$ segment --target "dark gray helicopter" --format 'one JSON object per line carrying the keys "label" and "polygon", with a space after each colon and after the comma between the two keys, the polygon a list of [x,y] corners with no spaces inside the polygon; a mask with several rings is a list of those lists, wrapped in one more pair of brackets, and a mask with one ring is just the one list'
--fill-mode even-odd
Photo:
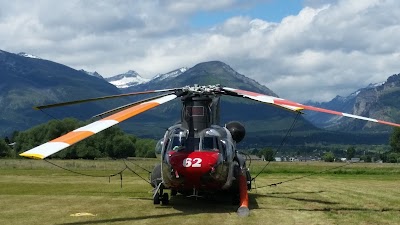
{"label": "dark gray helicopter", "polygon": [[20,154],[22,156],[37,159],[43,159],[75,143],[134,116],[179,97],[182,102],[181,121],[168,129],[163,138],[157,143],[156,152],[161,160],[160,164],[155,167],[151,175],[151,184],[155,189],[153,197],[154,204],[168,204],[169,196],[163,189],[171,189],[171,196],[179,193],[189,196],[199,197],[203,194],[211,194],[221,192],[227,192],[238,197],[240,205],[237,213],[242,216],[249,215],[247,191],[251,188],[251,177],[247,167],[245,159],[236,149],[236,143],[240,142],[245,136],[245,128],[238,122],[230,122],[223,126],[219,125],[220,109],[220,96],[225,95],[250,99],[279,107],[283,109],[298,112],[305,110],[310,110],[400,127],[400,124],[349,114],[301,104],[283,99],[253,92],[216,85],[201,86],[196,85],[177,88],[130,93],[54,104],[35,107],[41,109],[119,97],[153,93],[163,93],[163,94],[116,108],[103,113],[96,116],[110,115],[104,118],[77,129],[55,139]]}

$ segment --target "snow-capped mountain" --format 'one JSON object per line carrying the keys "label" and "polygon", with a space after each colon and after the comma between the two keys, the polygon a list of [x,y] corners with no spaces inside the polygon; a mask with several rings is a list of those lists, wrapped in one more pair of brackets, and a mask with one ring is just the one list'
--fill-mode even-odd
{"label": "snow-capped mountain", "polygon": [[178,69],[177,69],[164,74],[159,74],[154,77],[151,79],[144,78],[140,76],[136,71],[130,70],[128,72],[114,76],[109,78],[105,78],[107,81],[117,87],[117,88],[124,89],[147,83],[151,83],[157,81],[157,82],[163,80],[176,77],[180,75],[186,71],[188,67],[183,67]]}
{"label": "snow-capped mountain", "polygon": [[[398,89],[400,81],[400,75],[394,75],[389,77],[387,81],[378,83],[370,84],[367,87],[361,88],[345,97],[341,96],[337,96],[329,102],[307,102],[306,104],[352,114],[380,118],[385,118],[387,112],[392,112],[388,109],[392,106],[387,106],[383,107],[383,102],[391,102],[393,98],[391,95],[397,96]],[[346,129],[353,129],[352,124],[348,125],[349,121],[345,118],[339,117],[333,115],[323,114],[315,112],[306,112],[305,117],[315,125],[322,128],[337,129],[343,129],[346,125]],[[370,127],[370,124],[365,125]]]}
{"label": "snow-capped mountain", "polygon": [[187,71],[188,68],[187,67],[184,67],[177,69],[164,74],[159,74],[155,76],[155,77],[150,80],[153,81],[159,81],[164,80],[168,78],[171,78],[176,77],[180,75],[186,71]]}
{"label": "snow-capped mountain", "polygon": [[118,88],[126,88],[140,84],[148,82],[150,79],[145,78],[141,77],[138,73],[132,70],[129,70],[128,72],[114,76],[113,77],[105,78],[108,82],[112,84]]}
{"label": "snow-capped mountain", "polygon": [[30,54],[23,52],[18,53],[17,55],[29,58],[40,59],[42,59],[40,57]]}
{"label": "snow-capped mountain", "polygon": [[82,69],[80,70],[79,71],[91,76],[93,76],[99,78],[104,79],[99,73],[95,71],[94,72],[90,72]]}

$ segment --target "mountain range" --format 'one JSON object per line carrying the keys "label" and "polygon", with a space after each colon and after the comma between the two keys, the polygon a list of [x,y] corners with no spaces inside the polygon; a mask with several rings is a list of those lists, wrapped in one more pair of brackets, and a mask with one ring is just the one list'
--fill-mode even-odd
{"label": "mountain range", "polygon": [[[117,100],[90,103],[45,110],[45,114],[31,109],[32,106],[59,102],[139,91],[161,89],[197,84],[201,85],[216,84],[277,96],[272,90],[245,76],[236,72],[227,64],[217,61],[206,62],[200,63],[190,68],[182,67],[164,74],[159,74],[150,79],[143,78],[133,70],[109,78],[105,78],[96,72],[90,72],[82,70],[76,70],[67,66],[25,53],[15,54],[0,50],[0,116],[0,133],[6,135],[15,130],[23,130],[51,119],[48,115],[58,118],[70,116],[88,120],[90,116],[109,109],[139,99],[137,98],[125,98]],[[292,144],[299,144],[307,142],[341,142],[345,140],[369,143],[380,143],[387,139],[391,128],[384,126],[376,126],[372,123],[362,122],[308,111],[297,122],[292,134]],[[294,119],[295,114],[248,100],[223,96],[221,106],[222,123],[233,120],[238,120],[244,123],[248,134],[244,144],[253,145],[258,143],[275,144],[279,143]],[[321,103],[307,102],[313,105],[354,114],[382,119],[390,121],[399,122],[400,74],[389,76],[386,82],[361,89],[346,97],[338,96],[330,101]],[[165,129],[180,118],[180,100],[175,100],[170,104],[166,104],[131,119],[121,125],[125,130],[140,136],[154,138],[161,137]],[[351,139],[345,131],[357,132],[356,136]]]}
{"label": "mountain range", "polygon": [[[400,74],[395,74],[387,78],[386,82],[371,84],[364,88],[362,88],[345,97],[337,96],[329,102],[316,103],[314,102],[307,102],[307,104],[313,105],[319,107],[326,108],[343,112],[367,117],[376,118],[389,121],[399,121],[400,115]],[[321,128],[335,130],[358,131],[383,131],[391,128],[384,126],[379,126],[378,124],[365,122],[357,120],[350,120],[346,118],[331,115],[312,112],[309,112],[304,116],[315,125]]]}

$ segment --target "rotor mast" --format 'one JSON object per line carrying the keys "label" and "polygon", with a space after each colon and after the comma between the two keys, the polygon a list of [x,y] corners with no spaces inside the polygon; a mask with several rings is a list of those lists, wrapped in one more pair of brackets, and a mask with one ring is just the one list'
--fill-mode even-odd
{"label": "rotor mast", "polygon": [[220,87],[215,85],[209,86],[196,86],[191,87],[186,87],[183,91],[188,93],[182,97],[182,106],[183,104],[181,115],[182,126],[187,129],[191,132],[198,132],[204,129],[209,127],[214,124],[219,124],[219,117]]}

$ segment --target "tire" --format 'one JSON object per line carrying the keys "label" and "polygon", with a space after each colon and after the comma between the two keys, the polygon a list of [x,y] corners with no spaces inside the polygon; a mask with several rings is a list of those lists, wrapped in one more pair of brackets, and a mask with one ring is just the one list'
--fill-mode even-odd
{"label": "tire", "polygon": [[159,193],[156,193],[153,199],[154,206],[155,205],[161,204],[160,203],[160,198]]}
{"label": "tire", "polygon": [[163,206],[164,205],[168,205],[169,203],[169,197],[168,193],[164,193],[161,200]]}

